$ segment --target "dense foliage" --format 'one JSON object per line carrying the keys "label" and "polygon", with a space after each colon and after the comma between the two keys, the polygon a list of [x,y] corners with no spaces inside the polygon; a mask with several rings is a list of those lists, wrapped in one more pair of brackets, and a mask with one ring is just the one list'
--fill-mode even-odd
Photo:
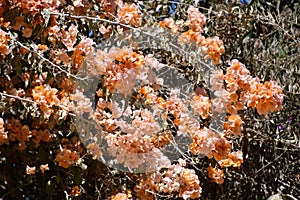
{"label": "dense foliage", "polygon": [[[0,196],[4,199],[200,199],[266,199],[272,195],[278,195],[284,199],[295,199],[300,196],[300,118],[299,114],[300,106],[299,64],[300,56],[300,5],[295,1],[264,1],[260,0],[240,1],[172,1],[52,0],[2,0],[0,4],[0,163]],[[201,71],[201,67],[168,49],[154,49],[155,44],[170,41],[156,36],[148,48],[137,47],[135,41],[126,46],[114,46],[107,50],[102,47],[112,41],[117,43],[127,41],[132,30],[154,35],[166,32],[178,40],[179,48],[190,47],[202,65],[211,67],[210,75]],[[162,155],[163,149],[172,146],[181,147],[172,143],[179,134],[189,136],[188,150],[172,160]],[[152,74],[166,67],[170,68],[190,84],[190,89],[173,87],[168,77]],[[89,98],[81,86],[88,76],[96,76],[98,82],[93,99]],[[101,131],[97,132],[77,125],[81,117],[95,122]],[[217,121],[222,130],[210,129],[215,113],[225,114],[224,121]],[[103,161],[108,157],[130,170],[124,171]],[[126,101],[114,101],[114,94],[122,94]],[[135,80],[142,84],[135,85]]]}

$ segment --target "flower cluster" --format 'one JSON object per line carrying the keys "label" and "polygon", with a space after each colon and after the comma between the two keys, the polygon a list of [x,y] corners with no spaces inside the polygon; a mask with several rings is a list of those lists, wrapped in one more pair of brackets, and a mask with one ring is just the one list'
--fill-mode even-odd
{"label": "flower cluster", "polygon": [[240,135],[241,133],[241,125],[243,122],[240,116],[236,114],[228,116],[227,115],[227,120],[228,121],[224,122],[224,126],[225,134],[229,135],[233,134],[236,135]]}
{"label": "flower cluster", "polygon": [[[102,39],[110,38],[114,34],[131,28],[135,30],[148,20],[143,20],[140,8],[148,15],[149,5],[143,2],[129,4],[119,0],[98,0],[94,1],[82,0],[67,1],[49,0],[7,0],[0,2],[0,56],[5,67],[1,69],[0,84],[2,91],[0,125],[0,137],[1,153],[12,149],[29,150],[23,154],[37,156],[38,162],[48,163],[51,167],[53,162],[67,170],[58,170],[77,176],[64,176],[68,179],[57,176],[61,183],[64,181],[77,183],[65,189],[73,196],[78,196],[85,192],[86,184],[78,185],[86,180],[86,173],[82,173],[84,162],[90,167],[90,160],[78,159],[84,152],[78,135],[82,136],[82,141],[89,142],[86,147],[92,158],[104,160],[113,167],[122,165],[129,170],[147,172],[143,175],[132,175],[137,178],[134,190],[138,199],[156,199],[155,193],[168,194],[172,198],[176,196],[185,199],[198,199],[201,195],[202,189],[195,169],[188,169],[183,159],[171,160],[179,164],[171,164],[170,156],[163,153],[170,152],[169,147],[181,150],[180,142],[176,140],[181,137],[190,139],[191,143],[186,145],[187,150],[195,156],[207,156],[212,164],[217,162],[221,168],[230,167],[240,167],[243,162],[243,155],[241,151],[232,152],[232,147],[229,139],[232,134],[237,136],[241,134],[243,121],[237,112],[248,107],[255,108],[260,115],[282,109],[283,94],[276,82],[261,83],[257,78],[252,78],[244,65],[236,60],[232,61],[225,74],[219,69],[211,78],[212,89],[216,91],[217,100],[213,100],[199,88],[189,94],[180,94],[181,90],[168,87],[157,72],[173,62],[166,59],[167,65],[157,61],[166,57],[154,58],[161,52],[137,49],[136,41],[130,41],[131,46],[94,51],[95,44],[100,42],[103,48]],[[166,18],[158,23],[161,27],[170,29],[174,36],[179,33],[179,43],[196,44],[196,53],[200,52],[215,65],[221,63],[221,56],[224,52],[223,42],[217,37],[206,38],[203,33],[206,17],[191,5],[187,11],[187,21]],[[77,89],[77,80],[90,80],[90,75],[99,78],[95,109],[84,88]],[[218,133],[205,126],[211,117],[214,109],[221,113],[225,111],[229,114],[224,125],[224,132]],[[124,188],[110,191],[114,200],[123,199],[133,199],[130,190],[123,192],[134,184],[124,183]],[[218,184],[222,184],[225,176],[223,170],[211,166],[207,168],[209,178]],[[50,169],[47,163],[31,167],[31,164],[24,170],[26,174],[40,176]],[[49,191],[57,187],[58,182],[48,179]],[[53,161],[52,156],[43,155],[59,148]],[[74,164],[82,166],[71,170],[66,169]],[[12,155],[7,163],[17,163]],[[82,125],[82,121],[97,128]],[[180,69],[176,58],[175,70]],[[82,120],[71,120],[74,115]],[[35,146],[38,151],[31,151]],[[74,124],[79,125],[75,131]],[[84,74],[85,78],[77,77]],[[131,36],[126,34],[126,40]]]}
{"label": "flower cluster", "polygon": [[92,104],[90,100],[90,99],[83,95],[83,94],[80,90],[76,89],[75,93],[70,95],[71,102],[70,106],[70,110],[74,111],[76,114],[81,115],[85,113],[90,113],[88,114],[92,115]]}
{"label": "flower cluster", "polygon": [[232,152],[227,156],[229,157],[220,161],[219,162],[220,166],[223,167],[240,167],[243,162],[243,155],[241,151],[235,151],[237,152]]}
{"label": "flower cluster", "polygon": [[116,89],[120,92],[126,95],[130,94],[135,82],[135,80],[140,71],[141,66],[144,64],[144,56],[141,54],[125,48],[120,49],[118,48],[112,48],[108,53],[101,51],[98,52],[99,58],[97,55],[97,61],[90,67],[93,69],[89,69],[91,72],[96,71],[92,68],[98,68],[98,73],[105,75],[104,81],[104,85],[112,94]]}
{"label": "flower cluster", "polygon": [[60,102],[60,101],[57,95],[58,91],[56,88],[51,88],[51,86],[49,85],[39,85],[41,86],[37,86],[32,90],[32,94],[34,102],[38,103],[42,112],[43,112],[45,118],[48,119],[53,112],[54,114],[54,110],[53,106],[59,106]]}
{"label": "flower cluster", "polygon": [[4,125],[4,121],[1,117],[0,119],[0,145],[3,144],[8,144],[8,136],[6,131],[5,130]]}
{"label": "flower cluster", "polygon": [[60,5],[60,1],[54,0],[47,1],[43,0],[30,0],[26,1],[18,0],[9,0],[10,6],[11,9],[18,8],[25,14],[29,13],[33,15],[34,15],[41,12],[44,9],[50,9],[53,11],[57,9]]}
{"label": "flower cluster", "polygon": [[[283,97],[282,91],[275,81],[260,83],[259,79],[251,77],[251,76],[245,65],[241,63],[237,60],[233,60],[229,63],[231,67],[228,67],[225,74],[220,70],[216,70],[211,76],[210,83],[213,89],[217,98],[213,99],[212,103],[215,110],[221,113],[225,111],[230,114],[227,118],[227,122],[224,122],[224,126],[225,134],[230,135],[240,135],[242,130],[241,126],[243,122],[241,118],[238,114],[238,111],[244,110],[248,107],[252,108],[256,108],[259,115],[266,115],[270,112],[272,112],[282,109]],[[225,83],[226,89],[221,88]]]}
{"label": "flower cluster", "polygon": [[167,169],[167,170],[162,173],[153,173],[149,176],[146,176],[139,179],[138,183],[135,187],[135,191],[139,199],[153,199],[153,192],[164,193],[171,194],[178,191],[180,197],[184,199],[195,199],[200,197],[202,190],[200,186],[200,182],[197,175],[196,175],[194,170],[188,169],[184,167],[187,164],[181,158],[178,164],[174,164]]}
{"label": "flower cluster", "polygon": [[128,191],[128,194],[122,193],[118,193],[110,198],[112,199],[110,200],[132,200],[132,196],[130,191]]}
{"label": "flower cluster", "polygon": [[33,141],[34,142],[36,147],[40,146],[42,140],[44,142],[48,142],[52,141],[52,136],[49,130],[48,129],[42,130],[37,130],[35,129],[31,131],[32,135],[32,137],[31,141]]}
{"label": "flower cluster", "polygon": [[218,184],[223,184],[224,182],[224,171],[219,169],[215,167],[209,166],[207,169],[209,178],[213,180],[212,181]]}
{"label": "flower cluster", "polygon": [[245,104],[249,107],[256,108],[258,113],[261,115],[266,115],[270,112],[272,112],[282,109],[283,97],[282,91],[275,81],[265,82],[264,84],[260,83],[259,78],[252,78],[249,72],[244,65],[237,60],[231,60],[229,69],[228,67],[225,76],[224,74],[224,78],[226,85],[226,89],[228,92],[229,97],[229,102],[227,107],[227,112],[233,114],[239,110],[245,109]]}
{"label": "flower cluster", "polygon": [[214,143],[214,148],[211,153],[210,156],[212,155],[217,162],[226,158],[227,158],[231,150],[231,145],[229,141],[223,136],[218,136]]}
{"label": "flower cluster", "polygon": [[193,100],[191,104],[192,107],[194,111],[194,113],[199,115],[204,119],[206,119],[210,117],[211,113],[211,103],[209,97],[200,95],[195,95],[194,97],[193,95]]}
{"label": "flower cluster", "polygon": [[26,143],[29,142],[30,137],[32,137],[32,134],[28,126],[29,125],[22,125],[19,119],[10,119],[6,124],[6,129],[9,133],[9,139],[10,141],[14,141],[18,140],[19,141],[18,148],[21,150],[25,150],[26,148]]}
{"label": "flower cluster", "polygon": [[124,24],[128,24],[134,26],[140,26],[141,22],[141,18],[139,14],[139,10],[137,5],[133,4],[129,4],[125,3],[125,4],[121,6],[118,13],[119,21]]}
{"label": "flower cluster", "polygon": [[72,151],[68,149],[61,149],[56,155],[55,161],[58,162],[59,166],[64,167],[62,168],[67,168],[71,165],[75,164],[78,161],[79,157],[78,153],[76,151]]}
{"label": "flower cluster", "polygon": [[203,129],[195,131],[195,132],[192,137],[193,141],[190,145],[189,148],[191,152],[195,155],[203,154],[204,155],[210,155],[215,146],[215,141],[217,137],[217,134],[210,130],[205,127]]}
{"label": "flower cluster", "polygon": [[[37,130],[35,129],[31,131],[27,125],[22,125],[19,119],[8,119],[6,123],[6,128],[9,134],[7,138],[7,132],[4,132],[4,129],[2,124],[3,131],[3,133],[0,128],[0,133],[2,133],[0,142],[3,144],[8,144],[8,139],[11,141],[15,141],[18,140],[19,142],[19,149],[21,150],[25,150],[26,148],[26,142],[32,141],[35,145],[36,147],[40,146],[42,140],[44,142],[48,142],[52,141],[52,135],[48,129],[42,130]],[[1,123],[4,119],[0,118],[0,126],[1,127]]]}
{"label": "flower cluster", "polygon": [[8,45],[9,39],[10,41],[10,36],[4,31],[0,29],[0,54],[4,55],[4,56],[10,53],[9,47]]}
{"label": "flower cluster", "polygon": [[190,28],[192,31],[201,33],[203,32],[203,28],[206,22],[206,17],[195,8],[196,7],[190,6],[187,11],[189,20],[188,19],[188,24]]}
{"label": "flower cluster", "polygon": [[[219,39],[219,37],[205,38],[202,34],[204,25],[206,22],[206,17],[201,13],[195,8],[195,7],[191,6],[188,9],[188,15],[189,21],[188,19],[187,23],[190,29],[180,34],[179,38],[179,42],[182,43],[190,43],[190,41],[192,41],[196,43],[200,47],[202,52],[205,56],[206,59],[211,58],[214,64],[220,64],[221,62],[220,57],[224,52],[224,46],[222,40]],[[176,33],[178,29],[176,22],[172,19],[167,18],[160,22],[159,23],[158,25],[164,28],[165,27],[171,29],[172,32]]]}
{"label": "flower cluster", "polygon": [[250,100],[247,105],[250,107],[255,108],[260,115],[266,115],[270,112],[272,112],[277,111],[282,109],[283,97],[282,90],[275,81],[269,81],[271,82],[266,82],[263,84],[259,83],[255,84],[255,83],[251,85],[250,93],[249,96]]}

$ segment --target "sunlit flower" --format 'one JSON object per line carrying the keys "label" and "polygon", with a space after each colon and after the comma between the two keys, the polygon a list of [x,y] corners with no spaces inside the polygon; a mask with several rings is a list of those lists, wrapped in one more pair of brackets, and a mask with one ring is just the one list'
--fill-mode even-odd
{"label": "sunlit flower", "polygon": [[119,193],[115,195],[110,199],[113,200],[129,200],[129,199],[126,194],[122,193]]}
{"label": "sunlit flower", "polygon": [[190,6],[187,11],[189,20],[188,24],[189,24],[190,29],[194,31],[195,32],[203,32],[203,27],[206,22],[206,18],[203,14],[198,11],[198,9],[193,6]]}
{"label": "sunlit flower", "polygon": [[207,169],[209,178],[213,180],[212,181],[218,184],[223,184],[224,182],[224,171],[215,167],[214,169],[212,166],[207,167],[209,168],[205,168]]}
{"label": "sunlit flower", "polygon": [[224,129],[226,133],[226,134],[230,134],[239,135],[241,134],[241,125],[243,122],[240,116],[236,114],[235,115],[231,115],[227,117],[227,121],[225,122],[224,123]]}
{"label": "sunlit flower", "polygon": [[26,174],[31,175],[35,174],[36,172],[36,167],[31,167],[27,165],[26,168]]}
{"label": "sunlit flower", "polygon": [[51,86],[49,85],[39,85],[41,86],[36,86],[32,91],[33,100],[37,103],[38,103],[45,117],[47,120],[54,111],[53,105],[54,106],[58,106],[60,103],[60,101],[57,95],[58,91],[56,88],[51,88]]}
{"label": "sunlit flower", "polygon": [[231,150],[231,145],[229,141],[224,137],[220,136],[216,141],[215,139],[215,147],[212,153],[213,156],[216,161],[219,161],[223,159],[227,158]]}
{"label": "sunlit flower", "polygon": [[10,39],[10,37],[5,31],[1,30],[0,31],[0,54],[4,55],[4,56],[10,53],[10,52],[9,48],[8,43]]}
{"label": "sunlit flower", "polygon": [[161,193],[161,192],[169,194],[176,192],[178,192],[180,197],[184,199],[196,199],[200,197],[202,190],[200,186],[200,182],[194,170],[184,168],[182,163],[180,164],[174,164],[168,167],[167,170],[161,173],[155,172],[147,176],[143,177],[139,179],[137,184],[134,189],[137,194],[138,198],[145,199],[154,199],[152,194],[156,192]]}
{"label": "sunlit flower", "polygon": [[77,152],[66,149],[62,149],[64,150],[58,152],[56,156],[55,161],[57,161],[60,167],[61,166],[65,168],[67,168],[71,165],[74,164],[78,161],[79,157],[79,154],[78,156]]}
{"label": "sunlit flower", "polygon": [[220,57],[225,51],[224,44],[223,46],[223,41],[218,38],[220,37],[216,37],[216,36],[212,38],[206,38],[204,42],[202,42],[202,52],[203,50],[204,54],[207,54],[206,58],[208,58],[212,59],[213,63],[216,64],[220,64],[221,62]]}
{"label": "sunlit flower", "polygon": [[191,105],[194,111],[194,113],[199,115],[204,119],[206,119],[210,117],[211,113],[211,103],[209,97],[204,96],[200,95],[194,95],[192,99],[194,100],[191,103]]}
{"label": "sunlit flower", "polygon": [[5,130],[4,125],[4,121],[1,117],[0,119],[0,145],[3,144],[8,144],[8,136],[6,131]]}
{"label": "sunlit flower", "polygon": [[237,152],[233,152],[228,155],[228,158],[224,159],[219,161],[220,166],[223,167],[240,167],[243,162],[243,153],[240,151],[235,151]]}
{"label": "sunlit flower", "polygon": [[72,187],[71,193],[70,191],[71,196],[79,196],[80,195],[80,191],[79,186],[76,186]]}
{"label": "sunlit flower", "polygon": [[40,165],[40,169],[43,174],[44,174],[45,170],[49,170],[49,168],[48,164],[44,164],[46,165]]}
{"label": "sunlit flower", "polygon": [[136,26],[140,26],[141,22],[141,19],[139,15],[139,10],[137,5],[133,4],[129,4],[125,3],[120,9],[118,13],[119,21],[122,23],[131,25]]}
{"label": "sunlit flower", "polygon": [[162,27],[162,28],[166,28],[164,27],[171,29],[171,30],[173,33],[177,33],[179,28],[177,24],[176,26],[174,19],[172,18],[165,18],[164,20],[159,22],[158,25]]}

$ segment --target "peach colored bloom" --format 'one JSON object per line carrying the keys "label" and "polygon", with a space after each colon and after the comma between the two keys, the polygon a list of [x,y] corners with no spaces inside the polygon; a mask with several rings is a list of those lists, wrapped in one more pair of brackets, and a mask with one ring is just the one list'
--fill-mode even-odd
{"label": "peach colored bloom", "polygon": [[80,191],[79,186],[74,186],[71,191],[71,193],[70,191],[71,196],[75,196],[75,197],[80,195]]}
{"label": "peach colored bloom", "polygon": [[194,95],[192,99],[191,105],[194,111],[194,113],[199,115],[204,119],[210,118],[211,112],[211,102],[209,98],[209,97],[204,96],[200,95]]}
{"label": "peach colored bloom", "polygon": [[179,28],[177,24],[176,26],[174,19],[172,18],[165,18],[164,20],[159,22],[158,25],[162,27],[162,28],[166,28],[164,27],[171,29],[171,30],[173,33],[177,33]]}
{"label": "peach colored bloom", "polygon": [[213,180],[212,181],[218,184],[223,184],[224,182],[224,171],[217,168],[216,167],[214,168],[211,166],[210,165],[207,169],[209,178]]}
{"label": "peach colored bloom", "polygon": [[240,167],[243,162],[243,153],[240,151],[235,151],[237,152],[233,152],[228,155],[228,158],[224,159],[225,160],[220,160],[219,163],[221,167]]}
{"label": "peach colored bloom", "polygon": [[127,24],[135,26],[140,26],[141,22],[141,18],[139,14],[139,10],[137,5],[133,4],[129,4],[125,3],[120,9],[118,13],[118,17],[120,22],[126,24]]}
{"label": "peach colored bloom", "polygon": [[49,170],[48,164],[44,164],[46,165],[40,165],[40,169],[43,174],[44,174],[45,170]]}
{"label": "peach colored bloom", "polygon": [[5,130],[4,125],[4,121],[1,117],[0,119],[0,145],[3,144],[8,144],[8,136],[6,131]]}
{"label": "peach colored bloom", "polygon": [[129,200],[129,199],[126,194],[122,193],[119,193],[115,195],[110,199],[113,200]]}
{"label": "peach colored bloom", "polygon": [[5,31],[1,30],[0,31],[0,54],[4,55],[4,56],[10,53],[10,52],[9,48],[8,43],[10,39],[10,37]]}
{"label": "peach colored bloom", "polygon": [[227,121],[225,122],[224,123],[224,129],[226,134],[230,134],[239,135],[241,134],[241,125],[243,122],[240,116],[236,114],[235,115],[231,115],[227,117]]}
{"label": "peach colored bloom", "polygon": [[215,147],[212,153],[213,156],[216,161],[219,161],[228,157],[229,154],[231,149],[231,145],[229,141],[225,138],[221,136],[216,140],[215,141]]}
{"label": "peach colored bloom", "polygon": [[187,11],[189,20],[188,23],[189,26],[191,30],[193,30],[195,32],[203,32],[203,27],[206,22],[206,18],[203,14],[198,11],[198,9],[193,6],[190,6]]}
{"label": "peach colored bloom", "polygon": [[55,161],[57,161],[60,167],[61,166],[65,168],[67,168],[71,165],[74,164],[78,161],[79,157],[79,154],[78,156],[77,152],[66,149],[62,149],[64,150],[58,152],[56,156]]}
{"label": "peach colored bloom", "polygon": [[52,141],[52,137],[50,131],[48,129],[42,130],[35,130],[35,129],[30,133],[32,133],[32,137],[34,137],[30,140],[34,142],[36,147],[40,146],[40,142],[42,141],[44,142],[48,142]]}
{"label": "peach colored bloom", "polygon": [[31,167],[27,165],[26,168],[26,174],[31,175],[35,174],[36,172],[36,167]]}
{"label": "peach colored bloom", "polygon": [[205,155],[209,155],[215,148],[215,143],[218,138],[218,135],[205,127],[203,129],[199,130],[196,131],[195,134],[192,135],[193,142],[190,144],[189,148],[191,152],[195,155],[203,154]]}

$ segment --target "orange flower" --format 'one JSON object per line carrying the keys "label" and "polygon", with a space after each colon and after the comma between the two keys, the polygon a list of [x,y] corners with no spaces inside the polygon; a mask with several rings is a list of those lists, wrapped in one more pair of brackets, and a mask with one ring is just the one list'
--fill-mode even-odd
{"label": "orange flower", "polygon": [[31,175],[35,174],[36,172],[36,167],[31,167],[27,165],[26,168],[26,174]]}
{"label": "orange flower", "polygon": [[203,27],[206,22],[206,18],[203,14],[198,11],[198,9],[193,6],[190,6],[188,9],[187,14],[188,12],[189,23],[188,23],[191,30],[193,30],[195,32],[203,32]]}
{"label": "orange flower", "polygon": [[130,5],[130,4],[125,3],[125,5],[121,7],[118,13],[119,21],[124,24],[127,24],[135,26],[140,26],[141,22],[141,19],[139,15],[139,10],[137,5],[133,4]]}
{"label": "orange flower", "polygon": [[201,44],[203,45],[202,49],[205,54],[207,54],[206,58],[211,58],[214,64],[220,64],[221,60],[220,61],[220,57],[225,51],[225,47],[224,49],[223,41],[218,38],[220,37],[214,37],[212,38],[206,38],[204,42]]}
{"label": "orange flower", "polygon": [[221,159],[227,158],[229,153],[231,149],[231,145],[230,142],[223,137],[221,137],[215,141],[215,148],[212,152],[212,154],[215,160],[218,161],[223,160]]}
{"label": "orange flower", "polygon": [[71,164],[75,164],[78,160],[79,158],[79,154],[78,156],[77,152],[66,149],[64,149],[58,153],[57,154],[55,160],[56,161],[60,164],[58,165],[61,166],[65,168],[68,168]]}
{"label": "orange flower", "polygon": [[170,143],[170,142],[173,138],[173,134],[172,136],[171,131],[166,131],[162,133],[161,133],[158,135],[152,135],[151,138],[151,143],[157,148],[163,148]]}
{"label": "orange flower", "polygon": [[0,145],[3,144],[8,144],[8,137],[7,133],[4,128],[4,121],[1,117],[0,120]]}
{"label": "orange flower", "polygon": [[240,151],[236,151],[238,152],[233,152],[229,154],[227,159],[221,160],[220,159],[219,163],[223,169],[224,166],[225,167],[240,167],[243,162],[243,153]]}
{"label": "orange flower", "polygon": [[218,138],[218,136],[214,132],[209,129],[207,129],[206,127],[196,132],[196,134],[192,135],[193,141],[190,145],[189,148],[194,155],[197,155],[202,154],[210,156],[210,154],[215,147],[215,140],[219,139]]}
{"label": "orange flower", "polygon": [[71,193],[70,191],[71,196],[79,196],[80,194],[80,190],[78,186],[74,186],[71,191]]}
{"label": "orange flower", "polygon": [[159,22],[158,25],[162,27],[163,28],[168,27],[166,28],[172,29],[170,30],[174,33],[177,33],[178,32],[178,28],[179,28],[177,24],[176,26],[174,19],[172,18],[165,18],[164,20]]}
{"label": "orange flower", "polygon": [[48,164],[44,164],[46,165],[40,165],[40,169],[43,174],[44,174],[45,170],[49,170]]}
{"label": "orange flower", "polygon": [[209,178],[213,180],[212,181],[218,184],[223,184],[224,182],[224,171],[217,168],[212,168],[214,167],[210,166],[207,169]]}
{"label": "orange flower", "polygon": [[49,85],[39,85],[41,86],[36,86],[32,91],[33,100],[40,105],[40,108],[43,112],[45,118],[48,119],[50,116],[54,111],[55,110],[51,107],[55,105],[56,106],[60,105],[60,101],[58,98],[57,94],[58,90],[54,88],[50,88],[52,87]]}
{"label": "orange flower", "polygon": [[188,169],[184,169],[182,174],[181,175],[183,180],[183,184],[179,192],[179,197],[181,197],[185,199],[190,199],[188,198],[194,199],[199,198],[201,195],[202,189],[199,184],[199,180],[197,175],[196,175],[194,170]]}
{"label": "orange flower", "polygon": [[203,119],[206,119],[210,117],[211,113],[211,102],[209,98],[201,95],[194,95],[193,98],[193,102],[192,100],[191,105],[195,113],[200,115]]}
{"label": "orange flower", "polygon": [[8,45],[7,45],[10,39],[10,37],[7,33],[2,30],[0,30],[0,54],[4,55],[4,56],[10,53],[10,51]]}
{"label": "orange flower", "polygon": [[240,135],[241,133],[241,125],[243,122],[240,116],[236,114],[234,115],[232,115],[227,117],[227,121],[223,123],[225,124],[224,125],[225,133],[228,134]]}
{"label": "orange flower", "polygon": [[9,135],[9,140],[12,141],[18,140],[19,142],[19,150],[25,150],[26,148],[26,142],[28,142],[30,137],[32,136],[31,132],[28,126],[26,125],[23,126],[20,121],[21,120],[16,119],[12,119],[8,121],[7,125],[7,129],[10,134]]}
{"label": "orange flower", "polygon": [[129,199],[126,194],[122,193],[119,193],[115,195],[110,199],[113,200],[129,200]]}

